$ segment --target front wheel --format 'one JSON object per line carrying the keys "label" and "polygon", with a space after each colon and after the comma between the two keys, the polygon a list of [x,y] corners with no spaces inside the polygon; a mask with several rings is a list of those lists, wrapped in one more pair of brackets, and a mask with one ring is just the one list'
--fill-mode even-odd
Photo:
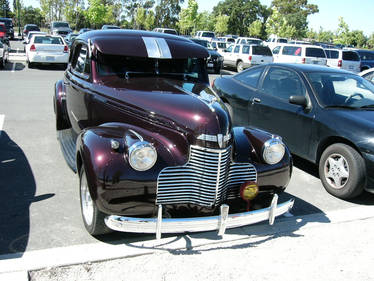
{"label": "front wheel", "polygon": [[342,143],[338,143],[328,146],[323,153],[319,162],[319,175],[323,185],[330,194],[342,199],[348,199],[353,198],[361,194],[364,188],[366,181],[366,170],[364,160],[358,152],[350,146]]}
{"label": "front wheel", "polygon": [[86,229],[90,234],[94,236],[109,233],[111,230],[106,226],[104,220],[106,215],[100,211],[97,207],[95,203],[92,199],[90,191],[88,185],[87,177],[83,166],[80,172],[80,199],[81,211],[84,224]]}

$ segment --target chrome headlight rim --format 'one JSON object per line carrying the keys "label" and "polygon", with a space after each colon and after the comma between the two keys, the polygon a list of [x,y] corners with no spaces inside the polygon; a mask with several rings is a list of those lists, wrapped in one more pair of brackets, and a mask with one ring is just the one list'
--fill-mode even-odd
{"label": "chrome headlight rim", "polygon": [[[262,157],[264,161],[268,164],[273,165],[279,163],[283,158],[286,152],[286,148],[280,137],[273,137],[265,142],[262,149]],[[281,149],[279,156],[278,154],[273,160],[272,157],[269,157],[268,153],[272,153],[272,149],[276,146]],[[273,153],[277,153],[275,152],[273,151]]]}
{"label": "chrome headlight rim", "polygon": [[[129,147],[128,152],[128,160],[130,165],[134,170],[139,171],[146,171],[152,168],[155,164],[157,160],[157,151],[154,146],[150,143],[146,141],[138,141]],[[136,152],[143,149],[151,149],[154,153],[154,157],[150,163],[147,166],[143,167],[137,166],[135,162],[134,163],[135,152]]]}

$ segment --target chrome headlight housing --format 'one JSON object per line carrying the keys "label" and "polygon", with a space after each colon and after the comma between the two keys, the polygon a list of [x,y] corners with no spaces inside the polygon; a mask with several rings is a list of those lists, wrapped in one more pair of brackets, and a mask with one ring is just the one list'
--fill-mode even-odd
{"label": "chrome headlight housing", "polygon": [[263,160],[267,163],[272,165],[277,163],[280,162],[283,157],[285,153],[285,146],[281,139],[277,138],[273,138],[266,141],[263,146],[262,152]]}
{"label": "chrome headlight housing", "polygon": [[145,171],[153,167],[157,159],[157,152],[153,145],[148,142],[144,141],[139,141],[130,146],[129,151],[129,160],[130,166],[134,169],[138,171]]}

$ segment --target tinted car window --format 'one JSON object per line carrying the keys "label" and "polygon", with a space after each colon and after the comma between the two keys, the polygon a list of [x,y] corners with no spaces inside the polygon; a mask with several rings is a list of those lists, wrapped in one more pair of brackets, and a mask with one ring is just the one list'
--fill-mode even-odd
{"label": "tinted car window", "polygon": [[287,43],[287,39],[278,39],[277,42],[282,43]]}
{"label": "tinted car window", "polygon": [[274,67],[269,69],[269,71],[266,75],[263,82],[262,86],[262,90],[266,93],[270,95],[274,96],[287,101],[288,102],[290,96],[293,95],[301,96],[305,95],[306,90],[302,82],[296,73],[292,71],[286,69]]}
{"label": "tinted car window", "polygon": [[331,50],[325,50],[325,51],[327,58],[336,59],[340,58],[339,57],[339,51]]}
{"label": "tinted car window", "polygon": [[272,56],[272,52],[271,51],[268,47],[264,46],[252,46],[252,54],[255,55]]}
{"label": "tinted car window", "polygon": [[226,52],[232,52],[233,46],[232,45],[230,46],[226,49]]}
{"label": "tinted car window", "polygon": [[282,53],[284,55],[301,56],[301,47],[288,46],[284,46]]}
{"label": "tinted car window", "polygon": [[201,36],[202,37],[207,37],[214,38],[215,37],[214,33],[210,32],[203,32]]}
{"label": "tinted car window", "polygon": [[177,32],[174,30],[165,29],[163,32],[164,33],[170,34],[177,35]]}
{"label": "tinted car window", "polygon": [[234,50],[234,53],[239,53],[240,47],[241,46],[236,46]]}
{"label": "tinted car window", "polygon": [[358,52],[361,59],[362,60],[374,60],[374,53],[368,52]]}
{"label": "tinted car window", "polygon": [[344,60],[353,61],[359,61],[360,59],[357,53],[352,51],[343,51],[342,59]]}
{"label": "tinted car window", "polygon": [[39,44],[58,44],[56,45],[64,44],[61,38],[57,37],[45,36],[35,36],[34,41],[34,43]]}
{"label": "tinted car window", "polygon": [[263,42],[261,40],[251,39],[247,39],[247,44],[260,44]]}
{"label": "tinted car window", "polygon": [[261,68],[257,68],[248,70],[243,72],[239,74],[234,77],[235,79],[240,81],[252,87],[257,87],[258,81],[262,73],[263,69],[262,66]]}
{"label": "tinted car window", "polygon": [[89,65],[87,62],[87,47],[83,45],[79,45],[81,46],[77,46],[76,49],[75,58],[72,65],[75,71],[84,74],[84,73],[88,74],[89,72]]}
{"label": "tinted car window", "polygon": [[243,54],[249,54],[250,48],[249,46],[243,46],[242,51]]}
{"label": "tinted car window", "polygon": [[309,57],[317,57],[326,58],[325,52],[322,50],[324,49],[316,48],[307,47],[306,50],[306,56]]}
{"label": "tinted car window", "polygon": [[342,74],[338,73],[308,73],[308,77],[317,95],[319,102],[324,106],[342,106],[361,107],[367,105],[372,105],[374,102],[374,85],[368,81],[359,76],[345,73]]}

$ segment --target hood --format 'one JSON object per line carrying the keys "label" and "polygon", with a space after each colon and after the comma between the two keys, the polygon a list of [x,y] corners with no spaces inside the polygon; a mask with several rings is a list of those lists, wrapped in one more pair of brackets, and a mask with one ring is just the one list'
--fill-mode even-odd
{"label": "hood", "polygon": [[203,83],[195,83],[162,78],[141,78],[119,79],[101,82],[98,87],[98,91],[103,91],[125,107],[135,108],[140,117],[154,123],[162,125],[178,131],[187,136],[190,142],[210,147],[219,148],[218,141],[206,143],[210,136],[216,137],[219,134],[226,138],[226,142],[221,147],[225,146],[229,141],[229,136],[231,129],[231,123],[230,118],[222,102],[209,86]]}

